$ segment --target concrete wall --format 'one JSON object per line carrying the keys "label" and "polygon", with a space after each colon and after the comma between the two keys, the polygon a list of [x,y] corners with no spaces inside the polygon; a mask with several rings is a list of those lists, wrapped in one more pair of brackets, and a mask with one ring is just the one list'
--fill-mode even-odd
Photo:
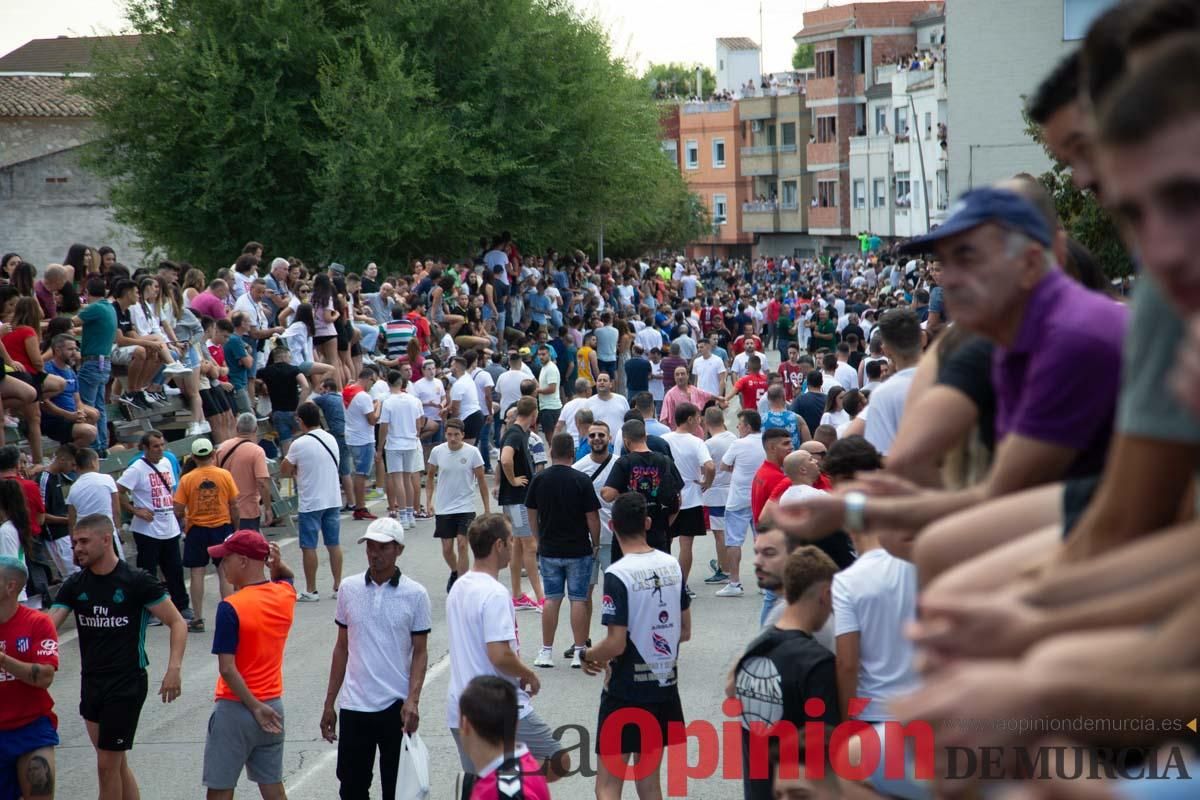
{"label": "concrete wall", "polygon": [[0,123],[0,166],[10,165],[65,149],[77,147],[94,138],[93,123],[88,118],[1,118]]}
{"label": "concrete wall", "polygon": [[756,88],[760,85],[761,75],[759,68],[759,50],[729,50],[720,44],[716,45],[716,61],[714,65],[718,91],[736,91],[746,84],[747,80],[752,80]]}
{"label": "concrete wall", "polygon": [[96,248],[104,245],[113,246],[121,263],[134,266],[146,256],[135,244],[136,238],[132,231],[114,222],[107,201],[107,184],[80,166],[77,149],[64,151],[0,168],[0,252],[16,252],[40,269],[49,263],[61,262],[72,242],[80,242]]}

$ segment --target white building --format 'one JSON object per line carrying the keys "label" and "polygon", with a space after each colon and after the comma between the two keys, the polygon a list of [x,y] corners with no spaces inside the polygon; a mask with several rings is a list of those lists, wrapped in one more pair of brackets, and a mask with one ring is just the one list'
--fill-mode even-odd
{"label": "white building", "polygon": [[951,196],[1025,171],[1037,175],[1051,168],[1042,147],[1028,138],[1023,113],[1024,97],[1031,96],[1040,82],[1066,54],[1077,47],[1091,21],[1116,0],[956,0],[946,6],[949,111],[948,132]]}
{"label": "white building", "polygon": [[736,93],[751,80],[754,86],[758,87],[761,79],[759,46],[748,37],[716,39],[715,67],[717,92],[727,91]]}

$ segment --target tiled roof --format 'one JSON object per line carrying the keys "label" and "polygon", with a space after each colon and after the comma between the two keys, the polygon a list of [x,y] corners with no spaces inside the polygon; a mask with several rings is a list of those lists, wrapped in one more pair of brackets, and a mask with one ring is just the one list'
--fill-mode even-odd
{"label": "tiled roof", "polygon": [[0,76],[0,118],[23,117],[88,117],[92,115],[88,103],[70,90],[75,79],[56,76]]}
{"label": "tiled roof", "polygon": [[745,50],[758,50],[759,46],[751,39],[744,37],[735,37],[733,38],[718,38],[717,42],[732,51]]}
{"label": "tiled roof", "polygon": [[844,19],[832,22],[813,25],[805,27],[796,33],[793,38],[813,36],[818,34],[835,33],[840,32],[854,24],[854,19]]}
{"label": "tiled roof", "polygon": [[97,47],[115,46],[125,48],[135,47],[141,38],[137,35],[120,35],[122,36],[64,37],[32,40],[0,58],[0,73],[57,73],[89,71],[93,54]]}

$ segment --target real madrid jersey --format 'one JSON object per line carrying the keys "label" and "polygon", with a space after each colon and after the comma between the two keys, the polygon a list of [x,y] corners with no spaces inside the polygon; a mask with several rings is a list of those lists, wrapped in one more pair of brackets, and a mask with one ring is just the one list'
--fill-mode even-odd
{"label": "real madrid jersey", "polygon": [[626,554],[605,571],[601,624],[625,626],[629,632],[625,651],[613,661],[607,692],[624,700],[651,703],[660,702],[677,697],[677,661],[683,611],[689,607],[689,598],[683,590],[682,572],[676,558],[657,550],[646,553]]}

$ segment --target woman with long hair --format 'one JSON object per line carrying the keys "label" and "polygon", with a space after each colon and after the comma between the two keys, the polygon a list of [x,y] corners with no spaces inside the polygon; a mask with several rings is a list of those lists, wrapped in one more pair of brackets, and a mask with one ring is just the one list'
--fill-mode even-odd
{"label": "woman with long hair", "polygon": [[859,390],[855,389],[844,392],[841,398],[843,411],[848,415],[850,420],[837,427],[838,438],[844,438],[847,434],[847,430],[854,421],[860,417],[865,424],[866,418],[864,413],[868,407],[868,396]]}
{"label": "woman with long hair", "polygon": [[[11,330],[0,339],[9,363],[18,368],[8,374],[14,384],[19,381],[28,384],[35,393],[35,401],[49,399],[61,393],[67,386],[66,380],[58,375],[46,374],[45,361],[50,357],[41,346],[40,336],[42,315],[40,305],[36,299],[31,297],[17,297],[13,305],[10,320]],[[30,444],[31,455],[36,463],[40,463],[43,454],[40,406],[36,402],[25,407],[24,417],[27,423],[26,437]]]}
{"label": "woman with long hair", "polygon": [[310,385],[318,386],[325,377],[333,377],[334,369],[331,365],[315,362],[313,340],[315,332],[315,321],[313,307],[307,303],[300,303],[294,311],[291,322],[283,333],[283,341],[289,352],[289,360],[292,365],[298,367],[305,376],[310,378]]}
{"label": "woman with long hair", "polygon": [[11,274],[18,264],[23,260],[19,254],[15,253],[6,253],[0,260],[0,283],[8,283],[11,279]]}
{"label": "woman with long hair", "polygon": [[820,420],[820,425],[832,425],[835,429],[850,422],[850,416],[843,406],[845,391],[842,387],[834,385],[828,390],[826,398],[825,411]]}
{"label": "woman with long hair", "polygon": [[20,261],[13,270],[10,279],[10,285],[16,289],[18,294],[25,296],[33,296],[35,277],[35,269],[32,265],[25,261]]}
{"label": "woman with long hair", "polygon": [[70,246],[62,264],[72,268],[74,272],[74,280],[82,283],[90,273],[99,271],[99,259],[94,257],[94,253],[89,246],[79,243],[75,243]]}
{"label": "woman with long hair", "polygon": [[116,254],[113,248],[109,246],[101,246],[97,252],[99,264],[96,271],[102,274],[112,267],[117,261]]}
{"label": "woman with long hair", "polygon": [[[211,429],[204,424],[204,417],[198,382],[193,366],[184,362],[183,354],[189,347],[180,344],[174,329],[176,313],[173,300],[164,300],[164,284],[168,287],[166,294],[170,294],[170,284],[160,277],[145,275],[138,281],[139,301],[129,308],[130,318],[139,336],[166,343],[173,361],[165,367],[165,377],[174,381],[190,408],[192,415],[186,435],[191,436],[207,432]],[[169,318],[164,320],[164,309]]]}
{"label": "woman with long hair", "polygon": [[189,305],[196,295],[204,291],[207,286],[207,282],[206,277],[202,271],[192,267],[185,272],[182,282],[182,293],[185,306]]}
{"label": "woman with long hair", "polygon": [[[23,491],[19,483],[12,479],[2,479],[0,483],[0,547],[0,556],[14,557],[25,563],[28,570],[33,545],[32,528]],[[30,601],[23,588],[18,599],[22,604]]]}
{"label": "woman with long hair", "polygon": [[316,356],[323,362],[333,367],[332,377],[337,385],[339,392],[345,386],[346,380],[341,367],[338,352],[338,333],[335,323],[340,317],[335,307],[334,284],[326,273],[319,273],[314,276],[310,300],[314,317],[313,346]]}

